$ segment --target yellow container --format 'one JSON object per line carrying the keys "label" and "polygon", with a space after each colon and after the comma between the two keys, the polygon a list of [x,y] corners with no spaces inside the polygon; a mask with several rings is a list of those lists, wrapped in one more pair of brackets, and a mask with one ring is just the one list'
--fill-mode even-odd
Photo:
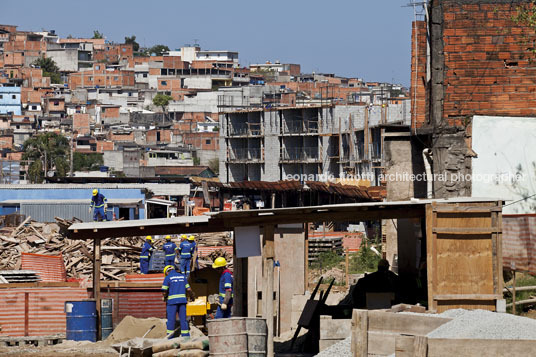
{"label": "yellow container", "polygon": [[187,305],[186,310],[187,316],[201,316],[206,315],[207,311],[207,308],[210,308],[210,304],[206,302],[208,301],[207,300],[206,296],[201,296],[196,299],[196,300],[192,302],[188,302]]}

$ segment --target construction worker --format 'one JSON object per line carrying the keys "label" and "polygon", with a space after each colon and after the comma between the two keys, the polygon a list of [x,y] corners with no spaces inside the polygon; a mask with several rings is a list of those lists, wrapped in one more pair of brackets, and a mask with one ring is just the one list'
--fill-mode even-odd
{"label": "construction worker", "polygon": [[230,318],[233,301],[233,276],[231,271],[227,269],[227,260],[223,257],[218,257],[214,262],[212,266],[216,270],[221,273],[219,284],[219,302],[215,318]]}
{"label": "construction worker", "polygon": [[188,321],[186,319],[186,315],[187,293],[192,300],[194,300],[195,296],[188,283],[185,275],[175,270],[175,266],[169,265],[164,268],[165,278],[162,285],[163,299],[167,304],[166,310],[167,316],[167,332],[168,338],[173,338],[173,333],[175,329],[177,312],[179,316],[181,332],[181,336],[186,337],[190,337]]}
{"label": "construction worker", "polygon": [[[183,274],[185,274],[188,279],[190,272],[191,260],[196,246],[194,238],[195,237],[190,235],[187,239],[185,239],[181,242],[179,247],[180,255],[180,269]],[[186,238],[186,235],[182,235],[182,237]]]}
{"label": "construction worker", "polygon": [[147,236],[144,245],[143,245],[140,257],[140,268],[141,274],[148,274],[149,270],[149,259],[151,255],[154,248],[152,244],[153,240],[151,236]]}
{"label": "construction worker", "polygon": [[168,235],[164,238],[166,239],[166,243],[163,245],[163,249],[165,253],[165,265],[167,266],[172,265],[170,266],[175,266],[175,262],[176,252],[178,248],[175,243],[171,241],[171,237],[172,236]]}
{"label": "construction worker", "polygon": [[93,208],[93,221],[98,221],[107,220],[106,214],[107,208],[107,200],[104,195],[100,193],[98,189],[94,189],[92,192],[92,197],[89,209],[89,214]]}

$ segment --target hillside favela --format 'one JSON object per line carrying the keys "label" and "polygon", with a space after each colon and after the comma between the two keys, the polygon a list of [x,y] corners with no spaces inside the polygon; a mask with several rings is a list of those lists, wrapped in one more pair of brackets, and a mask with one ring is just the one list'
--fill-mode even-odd
{"label": "hillside favela", "polygon": [[9,5],[0,17],[0,303],[0,355],[58,357],[87,356],[192,357],[217,356],[399,356],[429,357],[476,356],[536,356],[536,142],[536,4],[531,0],[434,0],[383,4],[386,20],[380,20],[377,5],[359,3],[327,10],[325,16],[338,15],[339,21],[323,19],[321,6],[309,9],[291,3],[270,9],[257,3],[207,11],[204,21],[198,7],[158,1],[133,12],[138,3],[99,4],[54,2],[38,5],[24,18],[30,2]]}

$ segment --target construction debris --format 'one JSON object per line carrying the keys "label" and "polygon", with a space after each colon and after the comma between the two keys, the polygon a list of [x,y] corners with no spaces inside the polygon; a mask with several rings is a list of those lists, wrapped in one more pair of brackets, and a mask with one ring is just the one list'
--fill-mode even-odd
{"label": "construction debris", "polygon": [[[19,270],[21,266],[21,253],[27,253],[62,256],[65,264],[67,278],[74,278],[82,280],[91,277],[92,273],[93,241],[87,241],[71,240],[62,235],[60,226],[67,227],[77,220],[69,221],[62,219],[57,219],[58,223],[41,223],[33,221],[29,217],[16,227],[1,227],[0,232],[0,270]],[[125,274],[135,272],[138,267],[139,255],[143,241],[143,237],[131,237],[127,238],[112,238],[102,240],[101,245],[102,253],[101,280],[120,280]]]}
{"label": "construction debris", "polygon": [[[70,220],[56,218],[57,223],[43,223],[32,221],[30,216],[19,223],[20,219],[13,221],[17,226],[0,228],[0,270],[19,270],[21,266],[21,253],[29,253],[47,255],[62,255],[66,270],[66,277],[81,280],[90,280],[92,273],[93,240],[84,241],[68,239],[65,234],[68,227],[81,220],[74,218]],[[101,240],[101,280],[124,280],[125,275],[137,272],[139,267],[139,257],[145,236],[136,237],[110,238]],[[208,233],[198,235],[197,240],[199,246],[232,246],[232,236],[228,233]],[[223,249],[219,249],[199,259],[199,268],[211,266],[213,260],[220,256],[225,257],[232,265],[232,255]],[[156,241],[155,247],[159,249],[163,242]]]}
{"label": "construction debris", "polygon": [[218,232],[216,233],[204,233],[198,234],[197,241],[199,246],[233,246],[233,239],[230,232]]}
{"label": "construction debris", "polygon": [[4,270],[0,272],[0,277],[1,277],[0,281],[8,283],[18,283],[37,282],[41,280],[37,273],[38,272],[27,270]]}

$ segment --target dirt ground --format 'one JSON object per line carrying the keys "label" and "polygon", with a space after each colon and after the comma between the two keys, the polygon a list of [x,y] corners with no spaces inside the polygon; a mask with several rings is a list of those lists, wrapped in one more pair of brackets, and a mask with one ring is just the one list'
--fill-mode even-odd
{"label": "dirt ground", "polygon": [[111,348],[110,344],[105,341],[94,343],[87,341],[75,342],[77,341],[65,341],[60,344],[41,347],[29,346],[5,347],[0,347],[0,356],[5,356],[16,357],[20,356],[61,357],[72,357],[85,356],[100,357],[117,356],[118,352]]}

